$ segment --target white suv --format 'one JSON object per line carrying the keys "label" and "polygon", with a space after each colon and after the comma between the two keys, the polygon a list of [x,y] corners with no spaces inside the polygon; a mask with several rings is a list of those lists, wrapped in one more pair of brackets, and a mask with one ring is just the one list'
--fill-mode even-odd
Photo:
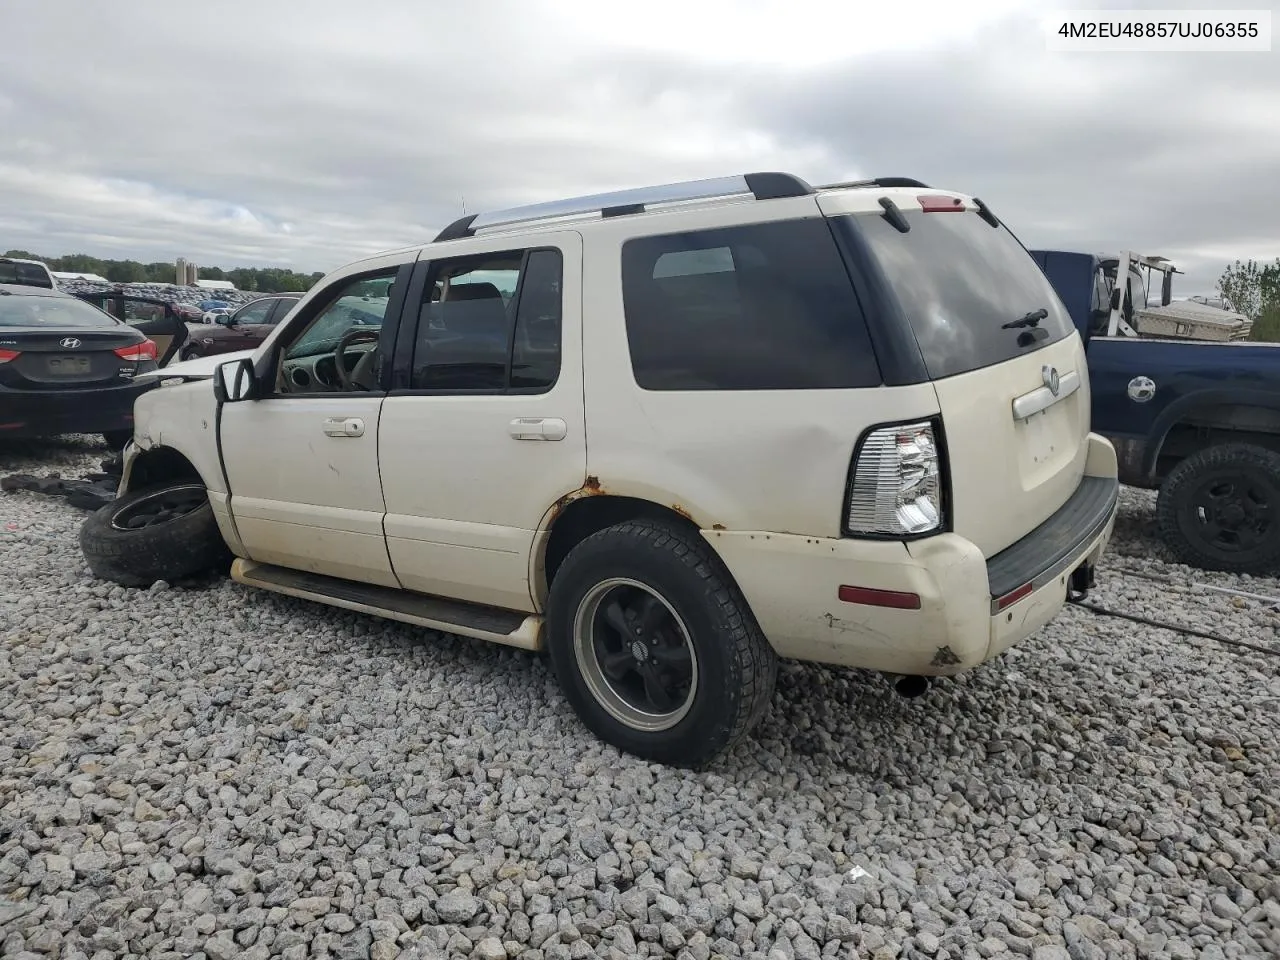
{"label": "white suv", "polygon": [[547,652],[569,702],[592,731],[620,748],[663,763],[703,764],[745,734],[770,703],[778,656],[885,671],[908,693],[993,658],[1052,619],[1070,591],[1085,592],[1111,532],[1118,492],[1115,451],[1091,431],[1085,353],[1065,309],[1029,254],[981,201],[900,178],[814,188],[790,174],[765,173],[622,192],[469,217],[447,227],[434,242],[356,262],[324,278],[252,354],[224,355],[165,368],[166,386],[140,397],[118,500],[85,523],[81,544],[96,574],[136,586],[229,560],[237,582],[446,631]]}

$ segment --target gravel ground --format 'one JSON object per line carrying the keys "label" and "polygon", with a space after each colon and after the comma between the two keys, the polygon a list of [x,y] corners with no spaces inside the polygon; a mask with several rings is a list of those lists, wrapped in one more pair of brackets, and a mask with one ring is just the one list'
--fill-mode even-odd
{"label": "gravel ground", "polygon": [[[58,500],[25,493],[0,496],[0,956],[32,958],[508,957],[866,957],[1201,958],[1280,956],[1280,660],[1073,609],[1005,657],[914,701],[899,700],[879,677],[786,664],[772,711],[752,738],[710,772],[688,773],[637,761],[597,742],[576,722],[539,658],[242,588],[221,579],[136,592],[90,580],[74,539],[82,514]],[[1120,576],[1121,569],[1280,595],[1280,581],[1219,576],[1172,565],[1145,531],[1153,498],[1126,490],[1124,520],[1093,601],[1280,649],[1280,614],[1257,602]],[[76,440],[0,449],[0,473],[90,470],[104,449]]]}

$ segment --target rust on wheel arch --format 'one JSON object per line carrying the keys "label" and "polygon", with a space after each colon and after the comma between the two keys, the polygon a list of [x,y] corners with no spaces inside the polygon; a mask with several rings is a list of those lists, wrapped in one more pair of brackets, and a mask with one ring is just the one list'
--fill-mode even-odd
{"label": "rust on wheel arch", "polygon": [[597,477],[589,474],[581,487],[562,496],[555,501],[550,508],[543,525],[548,529],[569,504],[585,497],[603,495],[607,493]]}

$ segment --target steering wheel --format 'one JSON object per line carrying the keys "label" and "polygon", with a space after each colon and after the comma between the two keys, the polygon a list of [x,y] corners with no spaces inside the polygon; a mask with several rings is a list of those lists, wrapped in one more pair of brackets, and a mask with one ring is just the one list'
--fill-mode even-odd
{"label": "steering wheel", "polygon": [[358,387],[365,389],[351,379],[345,365],[345,353],[348,348],[358,343],[365,342],[372,342],[376,344],[379,339],[380,331],[376,329],[368,329],[352,328],[343,335],[334,350],[337,377],[343,390],[350,392]]}

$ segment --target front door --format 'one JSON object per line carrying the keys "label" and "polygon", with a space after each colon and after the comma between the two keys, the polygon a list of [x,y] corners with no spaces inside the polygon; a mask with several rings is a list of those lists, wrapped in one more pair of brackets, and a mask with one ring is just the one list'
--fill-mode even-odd
{"label": "front door", "polygon": [[413,265],[402,256],[361,263],[361,271],[334,279],[291,318],[260,359],[259,371],[269,382],[264,398],[222,405],[219,436],[230,489],[230,509],[249,559],[383,586],[396,586],[382,530],[384,508],[378,461],[378,430],[385,397],[376,373],[383,337],[394,338],[394,321],[382,326],[388,312],[394,320],[398,307],[388,311],[387,286],[402,265],[406,281]]}
{"label": "front door", "polygon": [[540,523],[551,504],[586,481],[586,444],[581,353],[581,238],[575,231],[539,236],[537,247],[510,246],[491,238],[448,242],[448,257],[423,263],[409,293],[417,302],[406,303],[396,362],[397,385],[384,404],[379,430],[388,551],[395,573],[405,588],[522,611],[535,610],[529,579],[530,555]]}

